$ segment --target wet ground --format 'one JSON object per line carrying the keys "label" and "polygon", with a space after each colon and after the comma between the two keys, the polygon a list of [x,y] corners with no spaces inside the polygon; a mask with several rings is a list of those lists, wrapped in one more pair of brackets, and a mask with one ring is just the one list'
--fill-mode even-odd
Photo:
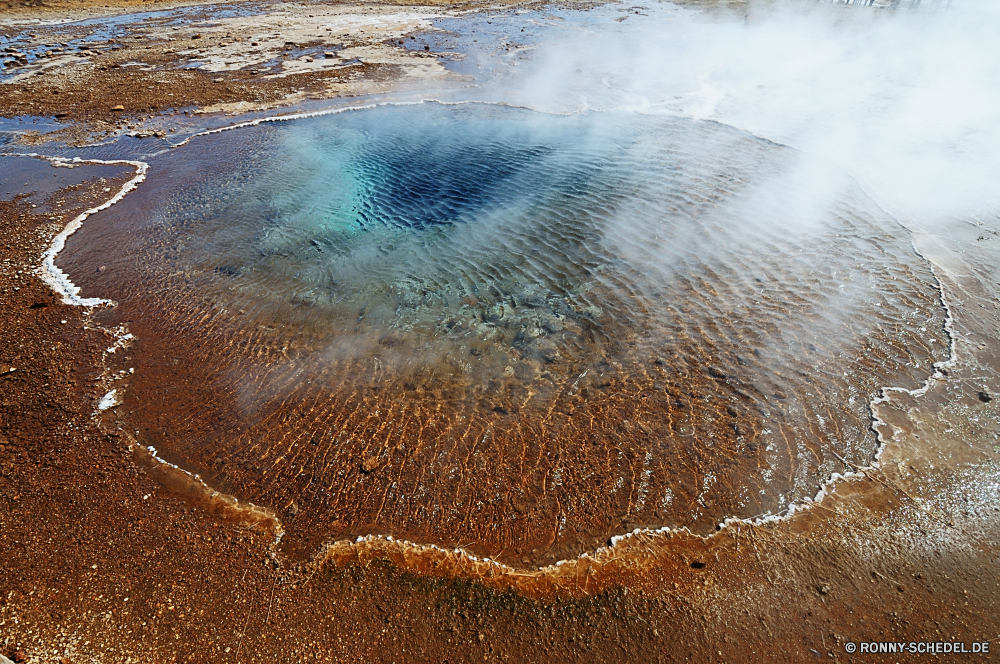
{"label": "wet ground", "polygon": [[424,104],[378,108],[210,135],[151,161],[149,182],[71,239],[59,262],[89,297],[106,296],[119,304],[98,318],[111,329],[123,324],[140,339],[123,385],[125,426],[165,458],[203,476],[211,486],[283,515],[285,553],[307,559],[325,542],[376,534],[468,550],[517,567],[549,564],[594,550],[636,528],[684,527],[708,535],[727,517],[758,518],[815,495],[829,475],[867,464],[877,451],[868,408],[882,384],[916,389],[949,354],[944,311],[931,267],[913,250],[906,232],[841,175],[836,201],[809,220],[788,204],[800,158],[794,152],[721,127],[673,119],[596,113],[567,118],[496,106]]}
{"label": "wet ground", "polygon": [[[105,309],[90,313],[62,304],[33,272],[41,252],[76,212],[113,194],[132,170],[57,169],[34,160],[1,186],[3,269],[0,285],[7,321],[0,329],[1,468],[0,565],[3,569],[0,646],[15,661],[176,661],[270,659],[281,661],[491,661],[745,661],[759,653],[774,661],[900,661],[927,656],[849,654],[848,643],[866,641],[955,641],[996,643],[997,536],[1000,421],[996,356],[998,308],[996,244],[1000,231],[990,214],[915,217],[882,204],[931,274],[927,310],[948,318],[951,353],[928,358],[942,363],[924,391],[895,391],[871,407],[883,445],[878,463],[844,456],[837,469],[860,467],[864,472],[828,486],[826,496],[782,521],[733,521],[708,539],[681,532],[639,532],[563,565],[533,569],[504,566],[459,551],[386,538],[336,541],[308,561],[275,546],[276,531],[294,528],[295,512],[247,510],[150,457],[133,427],[141,401],[98,412],[98,404],[110,388],[127,384],[142,353],[142,340],[115,347],[115,325],[143,326],[139,316],[112,321]],[[91,156],[151,154],[150,139],[131,139]],[[107,261],[92,265],[90,280],[107,274]],[[217,121],[200,115],[196,125]]]}
{"label": "wet ground", "polygon": [[[851,640],[995,640],[997,570],[997,410],[977,393],[995,378],[994,355],[981,348],[994,324],[982,284],[966,271],[944,276],[945,288],[966,303],[956,316],[958,364],[923,397],[898,399],[878,411],[893,432],[879,470],[843,484],[819,506],[786,522],[743,528],[708,541],[683,535],[632,538],[618,554],[532,576],[496,575],[456,556],[422,556],[390,543],[339,549],[334,563],[294,568],[271,556],[272,533],[212,513],[198,496],[183,492],[130,449],[124,436],[98,428],[91,416],[109,339],[75,309],[58,303],[46,286],[25,271],[58,227],[25,203],[2,202],[6,267],[1,288],[11,316],[3,327],[4,361],[17,367],[0,378],[3,418],[2,538],[4,591],[0,619],[5,655],[27,661],[213,661],[269,658],[278,661],[564,661],[745,661],[748,653],[766,653],[770,661],[902,661],[901,657],[848,656],[843,647]],[[976,252],[982,231],[969,226],[958,247]],[[63,206],[68,216],[81,205],[68,196]],[[95,198],[118,177],[91,187]]]}

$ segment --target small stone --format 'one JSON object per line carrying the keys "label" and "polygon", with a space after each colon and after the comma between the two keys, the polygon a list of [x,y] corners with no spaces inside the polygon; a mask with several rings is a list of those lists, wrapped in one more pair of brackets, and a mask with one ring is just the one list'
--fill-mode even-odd
{"label": "small stone", "polygon": [[259,46],[259,42],[255,41],[252,41],[251,44],[253,46]]}
{"label": "small stone", "polygon": [[373,456],[362,459],[361,468],[362,472],[366,473],[370,473],[376,469],[379,465],[378,458]]}
{"label": "small stone", "polygon": [[191,39],[198,39],[202,38],[202,35],[200,34],[195,34],[193,35],[192,35]]}
{"label": "small stone", "polygon": [[829,594],[830,590],[830,589],[829,585],[825,584],[823,584],[818,587],[818,591],[821,595],[825,595]]}
{"label": "small stone", "polygon": [[993,398],[991,394],[985,390],[983,390],[977,393],[980,401],[984,403],[989,403]]}
{"label": "small stone", "polygon": [[315,60],[311,57],[308,57],[308,56],[304,58],[305,62],[312,62]]}
{"label": "small stone", "polygon": [[125,109],[126,108],[122,105],[117,105],[112,107],[110,110],[113,111],[124,111]]}
{"label": "small stone", "polygon": [[327,51],[328,52],[324,52],[324,57],[327,58],[331,59],[336,57],[335,53]]}

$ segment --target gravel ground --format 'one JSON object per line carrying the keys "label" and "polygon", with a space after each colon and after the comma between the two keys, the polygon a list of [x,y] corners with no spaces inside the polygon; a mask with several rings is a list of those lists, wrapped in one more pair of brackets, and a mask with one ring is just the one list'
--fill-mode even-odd
{"label": "gravel ground", "polygon": [[[943,287],[955,304],[958,362],[921,397],[900,394],[877,409],[887,443],[880,468],[838,487],[821,504],[784,522],[730,528],[707,540],[680,534],[630,538],[599,561],[570,564],[536,575],[500,575],[445,552],[427,552],[399,543],[340,544],[307,563],[292,565],[276,553],[273,522],[257,521],[216,501],[136,448],[113,418],[93,416],[110,379],[128,366],[128,349],[109,356],[112,337],[102,325],[102,308],[89,312],[62,304],[34,272],[52,237],[80,211],[106,198],[132,175],[125,167],[97,173],[84,169],[73,184],[0,198],[0,570],[0,653],[17,662],[439,661],[582,662],[751,661],[917,661],[928,656],[848,654],[849,641],[990,641],[990,651],[1000,652],[997,627],[1000,405],[997,393],[996,300],[983,280],[942,276]],[[72,64],[1,86],[0,115],[70,113],[77,139],[143,129],[142,120],[182,108],[167,95],[181,96],[191,109],[226,103],[284,104],[311,94],[344,94],[348,84],[356,91],[396,81],[406,63],[380,62],[285,75],[284,64],[266,73],[171,70],[176,55],[148,51],[242,44],[255,36],[224,25],[225,34],[174,42],[143,36]],[[380,58],[411,57],[379,37]],[[139,55],[165,69],[122,67]],[[974,661],[989,661],[993,654],[964,656]]]}

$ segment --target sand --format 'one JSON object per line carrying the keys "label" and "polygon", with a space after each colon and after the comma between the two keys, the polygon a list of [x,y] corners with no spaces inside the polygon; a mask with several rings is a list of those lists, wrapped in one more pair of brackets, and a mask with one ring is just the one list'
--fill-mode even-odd
{"label": "sand", "polygon": [[[291,565],[275,552],[274,525],[228,509],[130,444],[130,437],[93,417],[115,371],[127,368],[127,349],[109,361],[106,349],[114,341],[102,327],[102,310],[65,306],[36,273],[43,250],[75,214],[110,197],[133,173],[126,169],[52,194],[0,200],[0,574],[0,653],[18,662],[321,661],[777,661],[881,661],[870,655],[846,653],[848,641],[988,641],[995,652],[998,575],[1000,399],[984,400],[997,381],[996,300],[987,277],[974,268],[982,230],[955,228],[951,248],[935,245],[939,260],[955,267],[939,277],[954,320],[956,361],[919,396],[897,393],[876,409],[885,446],[879,467],[836,485],[822,503],[787,520],[752,526],[737,524],[708,539],[677,533],[636,535],[597,557],[532,574],[511,574],[462,555],[383,539],[335,545],[308,563]],[[348,68],[323,67],[291,75],[252,75],[231,70],[154,72],[122,65],[159,48],[193,47],[193,42],[167,42],[166,32],[0,87],[0,115],[68,113],[74,124],[60,136],[80,141],[127,131],[140,132],[150,117],[168,134],[179,94],[191,108],[254,109],[297,102],[311,95],[357,94],[400,80],[401,68],[431,66],[426,55],[405,55],[400,48],[360,40],[350,43],[374,61]],[[428,13],[381,6],[371,13],[393,39]],[[243,41],[221,46],[224,35],[202,35],[199,47],[225,63],[226,49],[252,38],[252,28],[224,27]],[[354,10],[331,6],[329,16],[348,16]],[[46,17],[69,11],[68,5],[45,10]]]}

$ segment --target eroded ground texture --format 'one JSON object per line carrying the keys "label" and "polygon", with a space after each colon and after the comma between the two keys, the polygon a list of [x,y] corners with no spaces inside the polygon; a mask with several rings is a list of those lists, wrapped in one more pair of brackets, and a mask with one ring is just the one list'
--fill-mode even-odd
{"label": "eroded ground texture", "polygon": [[[38,276],[39,257],[59,231],[81,211],[105,200],[134,175],[129,165],[53,168],[43,161],[5,158],[0,204],[0,653],[16,662],[465,661],[556,662],[920,661],[930,656],[849,654],[847,644],[865,641],[952,641],[997,643],[1000,533],[1000,387],[997,334],[1000,314],[997,222],[942,219],[903,222],[934,273],[932,296],[950,318],[954,360],[941,366],[924,393],[891,392],[873,408],[885,446],[877,465],[830,487],[826,498],[785,520],[762,523],[733,522],[707,539],[681,533],[640,533],[558,566],[505,567],[457,552],[384,539],[336,542],[312,557],[289,556],[274,544],[282,519],[214,497],[207,488],[150,457],[121,419],[97,408],[102,396],[124,380],[136,347],[118,344],[106,311],[66,306]],[[293,5],[266,8],[252,21],[238,13],[193,29],[149,21],[79,49],[86,29],[38,28],[33,43],[53,53],[38,58],[20,41],[11,46],[27,56],[3,71],[0,113],[6,117],[68,114],[57,139],[77,143],[133,132],[154,141],[190,133],[195,110],[201,123],[232,122],[211,112],[254,111],[331,95],[371,93],[415,79],[461,86],[465,74],[445,68],[448,58],[422,40],[426,16],[460,9]],[[24,120],[11,152],[45,149]],[[94,9],[67,5],[57,11],[84,12]],[[199,69],[179,68],[184,60],[197,60]],[[994,654],[962,657],[989,662]]]}

